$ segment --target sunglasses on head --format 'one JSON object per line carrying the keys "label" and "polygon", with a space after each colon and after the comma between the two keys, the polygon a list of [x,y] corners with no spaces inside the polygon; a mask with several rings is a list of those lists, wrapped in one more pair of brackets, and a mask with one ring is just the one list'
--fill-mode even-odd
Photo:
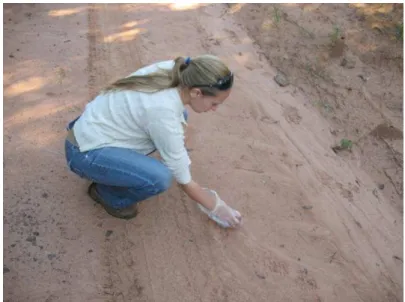
{"label": "sunglasses on head", "polygon": [[232,72],[231,72],[226,76],[221,78],[214,84],[197,85],[193,85],[193,87],[199,88],[198,87],[202,88],[205,87],[216,88],[219,90],[223,91],[227,90],[231,88],[233,84],[233,80],[234,76]]}

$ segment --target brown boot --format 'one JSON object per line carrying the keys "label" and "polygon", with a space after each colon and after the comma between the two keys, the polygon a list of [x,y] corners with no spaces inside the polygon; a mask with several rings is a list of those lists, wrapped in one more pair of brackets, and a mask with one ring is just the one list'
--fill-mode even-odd
{"label": "brown boot", "polygon": [[92,183],[89,187],[88,189],[88,193],[91,198],[98,203],[111,215],[118,218],[125,219],[130,219],[135,217],[138,213],[138,208],[137,204],[135,204],[126,208],[120,209],[116,209],[106,204],[99,194],[96,189],[96,183]]}

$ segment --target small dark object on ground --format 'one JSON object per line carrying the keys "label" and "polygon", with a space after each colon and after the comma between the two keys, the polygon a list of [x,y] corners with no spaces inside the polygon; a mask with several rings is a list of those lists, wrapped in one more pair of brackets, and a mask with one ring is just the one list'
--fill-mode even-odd
{"label": "small dark object on ground", "polygon": [[280,72],[278,72],[276,76],[274,78],[275,81],[279,86],[284,87],[290,84],[290,83],[287,77],[284,73]]}

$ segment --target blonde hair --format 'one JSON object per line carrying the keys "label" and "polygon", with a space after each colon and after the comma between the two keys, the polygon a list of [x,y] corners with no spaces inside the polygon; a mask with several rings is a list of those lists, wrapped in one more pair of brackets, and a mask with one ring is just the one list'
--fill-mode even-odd
{"label": "blonde hair", "polygon": [[176,57],[174,67],[170,70],[160,69],[159,71],[146,75],[135,75],[120,79],[105,88],[104,92],[123,90],[134,90],[144,92],[156,92],[165,89],[177,87],[190,88],[197,86],[201,91],[203,95],[215,96],[219,90],[215,87],[208,87],[218,82],[218,80],[231,74],[229,69],[218,57],[211,55],[202,55],[194,58],[190,58]]}

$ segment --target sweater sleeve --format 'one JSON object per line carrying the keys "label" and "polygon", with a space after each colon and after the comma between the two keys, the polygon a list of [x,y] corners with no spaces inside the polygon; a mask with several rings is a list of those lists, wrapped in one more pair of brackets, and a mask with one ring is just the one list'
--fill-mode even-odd
{"label": "sweater sleeve", "polygon": [[149,134],[161,156],[164,162],[171,171],[177,182],[181,184],[187,184],[192,180],[190,170],[191,161],[186,150],[184,140],[184,130],[179,120],[172,114],[163,114],[160,112],[153,117],[148,127]]}

